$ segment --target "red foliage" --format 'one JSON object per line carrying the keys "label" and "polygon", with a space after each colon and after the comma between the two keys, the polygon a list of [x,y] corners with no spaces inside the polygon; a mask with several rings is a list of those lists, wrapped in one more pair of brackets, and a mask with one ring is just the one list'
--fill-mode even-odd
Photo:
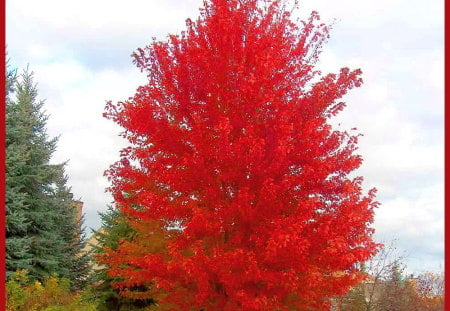
{"label": "red foliage", "polygon": [[126,277],[120,286],[134,286],[144,282],[141,277],[127,278],[126,270],[138,270],[145,280],[166,293],[162,301],[183,310],[301,310],[309,306],[319,309],[325,308],[329,297],[341,294],[362,279],[354,264],[373,256],[377,245],[371,239],[373,231],[369,226],[373,221],[374,189],[364,196],[361,188],[362,178],[351,179],[348,174],[360,166],[362,158],[354,153],[357,148],[357,136],[332,129],[326,121],[345,107],[339,100],[348,90],[361,85],[360,70],[341,69],[340,74],[329,74],[323,77],[314,68],[322,44],[328,37],[328,26],[318,23],[319,18],[316,12],[298,27],[280,0],[206,0],[197,22],[187,21],[187,30],[179,36],[170,36],[167,42],[154,41],[144,49],[138,49],[134,56],[137,66],[148,73],[148,84],[140,87],[132,98],[117,104],[108,103],[105,116],[121,125],[130,144],[121,154],[121,159],[107,171],[115,204],[127,214],[143,221],[160,220],[173,229],[165,252],[150,251],[145,255],[130,257],[131,242],[108,254],[113,273]]}

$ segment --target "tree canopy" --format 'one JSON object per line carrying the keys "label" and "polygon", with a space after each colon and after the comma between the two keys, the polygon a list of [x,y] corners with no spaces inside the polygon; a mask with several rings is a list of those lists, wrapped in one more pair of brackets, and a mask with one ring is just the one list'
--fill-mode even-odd
{"label": "tree canopy", "polygon": [[[295,23],[285,1],[229,0],[206,0],[197,21],[187,20],[186,30],[179,35],[170,35],[167,41],[155,41],[134,53],[134,62],[148,76],[148,83],[138,88],[136,94],[125,101],[107,105],[105,116],[123,127],[129,146],[121,151],[121,159],[106,172],[112,184],[110,188],[116,206],[135,224],[157,223],[167,236],[165,249],[142,249],[142,240],[130,241],[109,250],[103,260],[112,266],[110,275],[124,277],[116,286],[125,288],[151,283],[154,291],[160,293],[159,303],[175,310],[273,310],[323,309],[329,305],[330,297],[344,293],[363,278],[356,264],[366,260],[375,253],[377,245],[372,239],[373,212],[377,205],[374,189],[363,194],[361,177],[352,178],[349,174],[361,166],[362,158],[356,154],[358,135],[333,129],[328,121],[346,106],[340,100],[349,90],[362,84],[361,71],[342,68],[338,74],[322,75],[315,67],[322,46],[328,37],[329,27],[319,22],[319,15],[314,11],[308,20]],[[142,234],[150,234],[145,225],[141,225]]]}

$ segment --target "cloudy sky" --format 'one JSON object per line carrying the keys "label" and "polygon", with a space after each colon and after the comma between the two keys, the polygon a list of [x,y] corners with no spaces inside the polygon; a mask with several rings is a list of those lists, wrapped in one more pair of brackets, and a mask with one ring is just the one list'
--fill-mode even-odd
{"label": "cloudy sky", "polygon": [[[333,122],[345,129],[356,127],[364,136],[360,141],[360,152],[365,162],[357,173],[365,177],[365,188],[377,187],[380,204],[374,224],[377,241],[390,241],[395,239],[399,252],[407,256],[408,271],[443,270],[444,242],[444,129],[444,1],[402,0],[327,0],[305,0],[300,2],[302,17],[307,17],[312,10],[317,10],[325,22],[336,21],[330,39],[321,55],[320,67],[324,73],[337,71],[340,67],[362,68],[364,85],[351,91],[345,98],[348,108]],[[58,149],[52,161],[56,163],[68,160],[67,170],[70,185],[76,198],[83,201],[87,227],[97,229],[101,223],[97,212],[105,210],[112,198],[103,190],[109,185],[102,173],[118,158],[118,152],[126,144],[117,136],[121,128],[101,117],[106,100],[119,101],[133,95],[137,87],[145,83],[145,76],[132,65],[130,55],[136,48],[147,45],[153,36],[163,40],[168,33],[174,34],[183,30],[185,18],[197,18],[201,0],[132,0],[124,1],[90,0],[67,1],[53,0],[6,0],[6,38],[9,56],[14,67],[25,68],[28,64],[34,72],[41,99],[45,99],[45,108],[49,116],[48,131],[51,136],[60,135]]]}

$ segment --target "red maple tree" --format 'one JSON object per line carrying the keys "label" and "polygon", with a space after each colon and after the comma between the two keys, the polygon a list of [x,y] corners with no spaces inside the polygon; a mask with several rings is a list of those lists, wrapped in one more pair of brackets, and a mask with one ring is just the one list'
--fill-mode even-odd
{"label": "red maple tree", "polygon": [[371,240],[375,189],[364,194],[361,187],[362,177],[350,178],[348,174],[360,166],[362,159],[356,152],[358,135],[332,129],[328,120],[344,108],[345,104],[338,101],[348,90],[361,85],[360,70],[341,69],[339,73],[322,76],[315,67],[322,44],[328,37],[328,26],[320,23],[318,14],[314,11],[308,20],[296,24],[283,0],[206,0],[197,21],[186,20],[187,29],[179,35],[170,35],[167,41],[156,41],[134,53],[134,61],[148,76],[148,83],[138,88],[134,96],[123,102],[107,104],[105,116],[124,127],[123,135],[131,144],[121,152],[121,159],[106,172],[112,184],[110,188],[116,205],[135,222],[159,221],[166,233],[165,249],[142,250],[144,238],[125,243],[116,250],[107,252],[102,260],[112,267],[110,273],[124,279],[116,285],[123,288],[146,285],[159,294],[159,304],[174,310],[288,310],[325,309],[331,297],[342,294],[362,279],[356,264],[371,257],[378,246]]}

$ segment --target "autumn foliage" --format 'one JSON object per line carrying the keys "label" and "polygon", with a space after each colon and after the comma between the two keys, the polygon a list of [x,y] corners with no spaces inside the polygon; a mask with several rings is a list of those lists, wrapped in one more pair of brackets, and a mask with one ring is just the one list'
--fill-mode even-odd
{"label": "autumn foliage", "polygon": [[[363,278],[354,264],[372,257],[377,246],[371,239],[375,191],[364,194],[361,187],[362,177],[352,178],[348,175],[360,166],[362,159],[356,153],[358,135],[332,129],[329,119],[343,109],[345,104],[339,100],[348,90],[361,85],[360,70],[341,69],[339,73],[322,76],[315,66],[322,45],[328,37],[328,27],[320,23],[318,14],[313,12],[308,20],[295,23],[284,1],[228,0],[206,0],[197,21],[186,20],[187,29],[179,35],[170,35],[167,41],[155,41],[134,53],[134,61],[148,76],[148,83],[138,88],[136,94],[126,101],[107,105],[105,116],[122,126],[130,146],[121,152],[121,159],[107,171],[115,203],[141,233],[136,239],[125,242],[116,249],[107,251],[102,260],[111,267],[110,274],[123,279],[116,285],[129,294],[129,289],[144,286],[149,294],[156,295],[160,306],[173,310],[293,310],[326,309],[330,297],[343,294]],[[163,247],[151,247],[151,232],[164,233]]]}

